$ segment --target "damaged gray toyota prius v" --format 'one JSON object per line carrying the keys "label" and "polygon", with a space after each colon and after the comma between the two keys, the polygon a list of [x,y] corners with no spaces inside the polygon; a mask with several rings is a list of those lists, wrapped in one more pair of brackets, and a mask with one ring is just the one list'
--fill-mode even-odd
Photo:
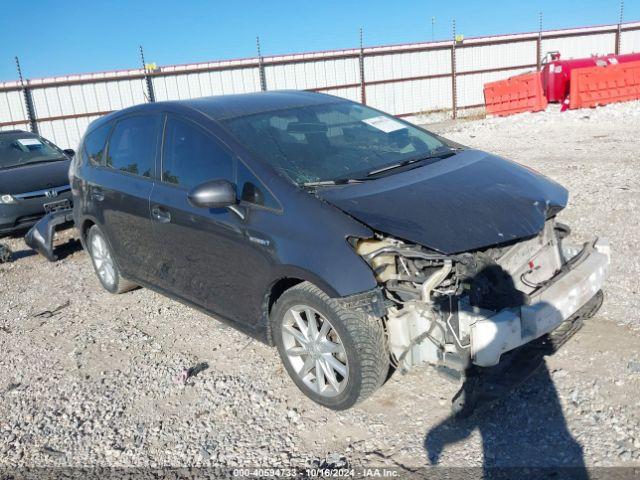
{"label": "damaged gray toyota prius v", "polygon": [[323,94],[283,91],[144,104],[102,117],[90,125],[69,168],[74,210],[50,213],[27,234],[28,243],[50,258],[54,227],[71,215],[101,283],[111,293],[121,293],[137,286],[145,286],[204,311],[277,348],[290,377],[309,398],[331,409],[345,409],[366,398],[384,383],[393,369],[407,370],[426,363],[459,378],[501,365],[530,345],[563,343],[600,305],[609,262],[608,242],[598,238],[579,245],[570,241],[570,228],[556,221],[556,215],[567,205],[568,193],[562,186],[534,171],[491,154],[458,145],[404,121],[359,104]]}

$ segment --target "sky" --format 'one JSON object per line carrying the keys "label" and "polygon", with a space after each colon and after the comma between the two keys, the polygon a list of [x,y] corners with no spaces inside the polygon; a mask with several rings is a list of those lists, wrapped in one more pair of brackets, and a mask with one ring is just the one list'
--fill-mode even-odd
{"label": "sky", "polygon": [[[618,23],[620,0],[568,0],[492,1],[470,0],[445,1],[407,0],[325,0],[319,1],[297,0],[177,0],[99,0],[95,1],[45,0],[20,1],[0,0],[0,81],[15,80],[17,76],[14,56],[19,56],[25,78],[37,78],[76,73],[133,68],[140,67],[138,45],[143,46],[147,63],[164,65],[256,56],[256,36],[260,36],[263,55],[358,47],[358,29],[363,28],[365,46],[425,41],[451,38],[451,20],[456,19],[457,31],[467,37],[506,33],[538,31],[538,14],[543,11],[543,28],[548,29]],[[640,0],[625,0],[624,21],[640,20]],[[432,33],[432,17],[436,23]]]}

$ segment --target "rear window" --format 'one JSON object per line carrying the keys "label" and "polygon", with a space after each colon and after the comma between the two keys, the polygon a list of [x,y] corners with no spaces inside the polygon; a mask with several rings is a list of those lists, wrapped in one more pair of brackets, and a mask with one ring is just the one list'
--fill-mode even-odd
{"label": "rear window", "polygon": [[140,176],[150,178],[154,176],[155,157],[160,121],[160,115],[140,115],[126,118],[117,122],[109,141],[106,162],[106,166],[121,171]]}
{"label": "rear window", "polygon": [[104,165],[104,152],[108,135],[112,126],[113,125],[109,123],[98,128],[88,134],[85,138],[83,149],[83,158],[85,162],[94,165]]}

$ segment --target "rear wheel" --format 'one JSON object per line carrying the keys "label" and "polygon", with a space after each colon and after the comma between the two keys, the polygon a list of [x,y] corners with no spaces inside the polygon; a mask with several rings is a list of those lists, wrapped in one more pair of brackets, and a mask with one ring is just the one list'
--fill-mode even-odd
{"label": "rear wheel", "polygon": [[290,376],[303,393],[316,402],[331,409],[340,410],[348,408],[370,396],[384,382],[388,368],[388,358],[383,327],[381,321],[344,308],[336,301],[309,282],[304,282],[285,291],[275,304],[271,314],[273,336],[281,358]]}
{"label": "rear wheel", "polygon": [[87,247],[97,276],[104,288],[111,293],[118,294],[123,293],[137,287],[137,285],[123,278],[115,262],[110,248],[103,234],[97,225],[93,225],[89,230],[87,236]]}

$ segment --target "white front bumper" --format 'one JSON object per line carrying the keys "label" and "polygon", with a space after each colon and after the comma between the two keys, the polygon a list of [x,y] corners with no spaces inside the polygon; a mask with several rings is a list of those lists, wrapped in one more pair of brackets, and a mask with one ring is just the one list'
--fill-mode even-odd
{"label": "white front bumper", "polygon": [[516,309],[505,309],[490,317],[479,316],[471,328],[471,359],[474,364],[485,367],[495,365],[500,361],[501,355],[533,340],[555,329],[561,322],[570,317],[593,297],[602,287],[607,276],[610,257],[610,249],[607,241],[602,239],[596,242],[592,251],[578,262],[567,272],[541,291],[532,295],[530,304]]}

